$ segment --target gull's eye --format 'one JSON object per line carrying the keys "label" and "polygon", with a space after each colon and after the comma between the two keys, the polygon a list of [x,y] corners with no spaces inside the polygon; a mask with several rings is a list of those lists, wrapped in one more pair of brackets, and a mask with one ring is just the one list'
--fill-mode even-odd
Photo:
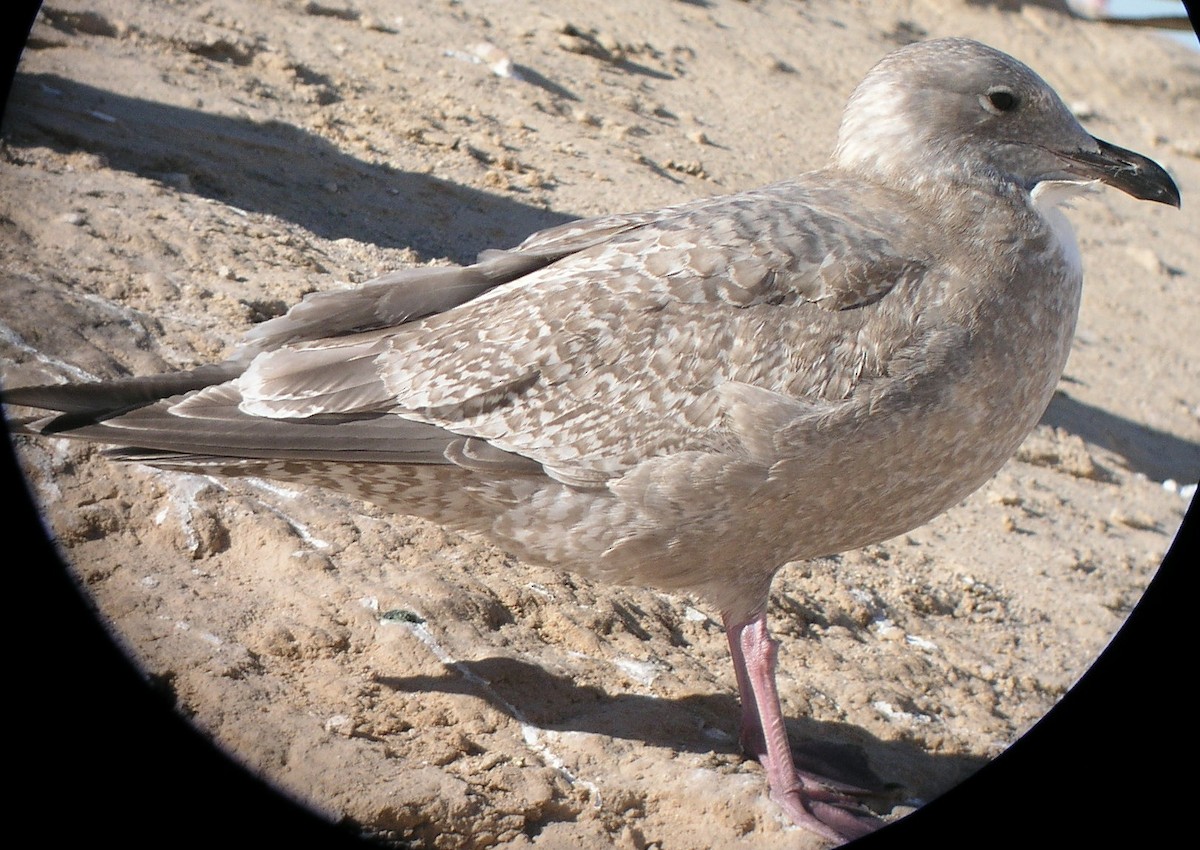
{"label": "gull's eye", "polygon": [[1016,95],[1006,87],[998,86],[990,89],[980,100],[985,109],[995,114],[1010,112],[1018,106],[1019,101]]}

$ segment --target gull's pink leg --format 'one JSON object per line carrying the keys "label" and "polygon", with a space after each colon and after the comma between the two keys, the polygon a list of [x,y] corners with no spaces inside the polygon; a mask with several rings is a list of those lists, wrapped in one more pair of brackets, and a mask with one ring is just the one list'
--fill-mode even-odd
{"label": "gull's pink leg", "polygon": [[747,624],[735,627],[727,627],[726,631],[738,685],[742,715],[739,730],[739,741],[742,751],[747,755],[761,761],[766,756],[766,747],[757,702],[748,671],[741,636]]}
{"label": "gull's pink leg", "polygon": [[758,759],[765,769],[772,797],[797,825],[839,843],[870,833],[881,825],[877,819],[861,810],[851,799],[830,789],[839,787],[839,783],[822,781],[818,777],[796,771],[775,682],[778,642],[769,636],[765,612],[748,621],[725,625],[740,692],[742,707],[741,745],[746,753]]}

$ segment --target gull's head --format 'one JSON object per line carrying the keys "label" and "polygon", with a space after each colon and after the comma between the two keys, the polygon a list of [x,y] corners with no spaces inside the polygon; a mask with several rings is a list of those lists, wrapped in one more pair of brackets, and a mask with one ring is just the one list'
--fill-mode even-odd
{"label": "gull's head", "polygon": [[854,91],[845,109],[834,155],[836,166],[888,184],[912,185],[927,180],[996,180],[1014,184],[1030,192],[1041,183],[1084,186],[1100,180],[1138,198],[1180,206],[1179,190],[1164,170],[1148,158],[1097,139],[1084,130],[1052,88],[1028,67],[1004,53],[969,39],[945,38],[909,45],[888,55],[876,65]]}

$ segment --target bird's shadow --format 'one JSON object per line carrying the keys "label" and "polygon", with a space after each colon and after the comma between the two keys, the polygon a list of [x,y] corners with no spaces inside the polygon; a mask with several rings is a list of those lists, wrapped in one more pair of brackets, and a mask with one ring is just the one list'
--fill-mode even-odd
{"label": "bird's shadow", "polygon": [[[584,732],[692,753],[739,753],[738,739],[739,702],[734,695],[724,693],[702,694],[673,698],[624,693],[612,694],[592,685],[580,685],[572,676],[554,674],[537,665],[508,657],[490,657],[446,666],[444,674],[377,678],[379,684],[400,692],[436,692],[466,695],[488,701],[498,710],[541,729],[560,732]],[[932,754],[918,744],[901,739],[886,741],[857,726],[808,718],[788,718],[787,725],[798,765],[828,778],[864,788],[879,800],[929,799],[954,786],[986,764],[988,759],[970,755]],[[904,766],[897,775],[878,775],[869,765],[884,765],[883,774],[898,766]]]}
{"label": "bird's shadow", "polygon": [[322,137],[281,121],[261,122],[144,100],[48,73],[16,75],[3,125],[8,144],[19,160],[20,147],[42,145],[66,153],[84,151],[100,156],[106,165],[248,211],[269,214],[294,223],[325,239],[348,238],[385,247],[410,248],[427,257],[445,256],[457,262],[470,262],[484,248],[512,246],[530,233],[574,218],[518,199],[517,194],[492,194],[430,176],[357,159]]}
{"label": "bird's shadow", "polygon": [[1171,479],[1182,482],[1194,482],[1200,479],[1200,444],[1193,442],[1079,401],[1060,390],[1056,393],[1041,420],[1041,424],[1063,429],[1090,443],[1121,456],[1131,471],[1139,472],[1156,481]]}

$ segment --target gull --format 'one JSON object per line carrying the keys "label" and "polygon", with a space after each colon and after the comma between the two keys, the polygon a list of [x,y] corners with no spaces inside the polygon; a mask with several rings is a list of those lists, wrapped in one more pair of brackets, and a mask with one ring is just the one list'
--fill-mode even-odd
{"label": "gull", "polygon": [[348,290],[311,294],[285,314],[255,326],[224,361],[181,373],[9,390],[5,402],[60,412],[24,423],[33,431],[108,443],[112,458],[210,474],[255,476],[336,489],[395,511],[485,536],[525,561],[563,568],[597,581],[640,585],[700,597],[721,612],[741,700],[740,744],[763,765],[772,797],[795,823],[839,843],[880,825],[851,789],[795,767],[775,682],[778,643],[767,631],[768,595],[774,573],[788,563],[862,547],[911,530],[962,500],[996,472],[1043,415],[1065,365],[1079,308],[1082,278],[1079,251],[1060,204],[1101,182],[1138,198],[1179,206],[1179,191],[1164,169],[1145,157],[1090,136],[1041,77],[1012,57],[969,39],[949,38],[908,45],[883,58],[853,90],[827,167],[773,185],[632,214],[605,215],[536,232],[514,249],[484,251],[474,265],[404,269]]}

